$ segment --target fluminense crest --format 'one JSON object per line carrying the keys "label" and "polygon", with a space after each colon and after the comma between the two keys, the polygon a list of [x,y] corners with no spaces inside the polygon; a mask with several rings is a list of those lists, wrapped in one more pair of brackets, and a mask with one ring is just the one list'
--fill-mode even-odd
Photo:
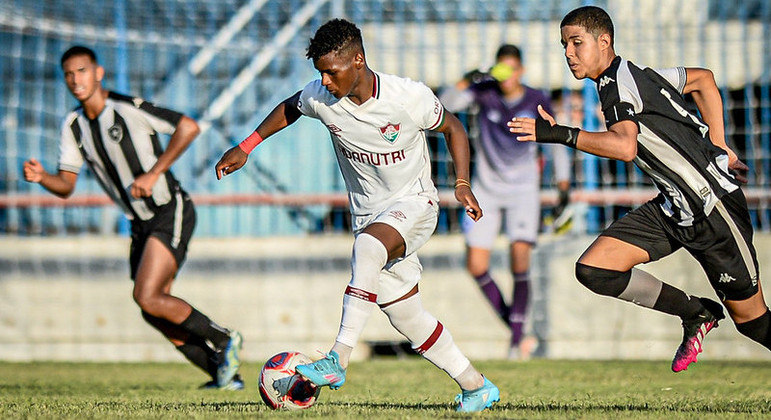
{"label": "fluminense crest", "polygon": [[400,133],[400,123],[394,124],[389,122],[386,126],[378,128],[382,137],[389,142],[394,143],[398,137]]}

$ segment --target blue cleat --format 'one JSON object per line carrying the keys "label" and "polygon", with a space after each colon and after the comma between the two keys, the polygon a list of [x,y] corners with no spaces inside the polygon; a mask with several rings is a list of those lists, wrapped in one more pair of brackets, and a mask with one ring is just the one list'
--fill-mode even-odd
{"label": "blue cleat", "polygon": [[339,389],[345,382],[346,378],[346,371],[340,366],[338,354],[334,351],[330,351],[324,358],[312,363],[303,365],[299,365],[295,367],[296,372],[302,375],[317,386],[328,386],[333,390]]}
{"label": "blue cleat", "polygon": [[493,403],[499,401],[500,397],[499,389],[491,382],[485,377],[483,387],[471,391],[463,390],[462,393],[457,395],[455,400],[459,403],[456,409],[459,412],[479,412],[491,407]]}
{"label": "blue cleat", "polygon": [[219,386],[216,380],[212,380],[200,386],[200,389],[215,390],[225,390],[232,391],[243,390],[245,387],[244,381],[237,373],[230,382],[223,386]]}
{"label": "blue cleat", "polygon": [[236,375],[240,366],[240,361],[238,353],[242,346],[242,336],[236,331],[232,331],[229,333],[230,339],[224,350],[222,350],[221,359],[220,363],[217,369],[217,383],[218,387],[222,388],[230,384]]}

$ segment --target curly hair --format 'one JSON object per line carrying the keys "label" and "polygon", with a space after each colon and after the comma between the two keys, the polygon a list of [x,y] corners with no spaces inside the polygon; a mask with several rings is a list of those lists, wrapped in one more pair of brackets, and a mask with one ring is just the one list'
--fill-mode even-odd
{"label": "curly hair", "polygon": [[612,20],[606,11],[599,7],[593,6],[584,6],[573,10],[566,15],[561,22],[560,27],[574,25],[582,27],[596,38],[605,33],[609,34],[611,39],[611,47],[613,46],[614,36],[614,28]]}
{"label": "curly hair", "polygon": [[346,52],[353,48],[357,47],[364,52],[361,32],[356,25],[344,19],[334,19],[327,22],[321,26],[310,40],[306,55],[306,57],[314,61],[331,52]]}

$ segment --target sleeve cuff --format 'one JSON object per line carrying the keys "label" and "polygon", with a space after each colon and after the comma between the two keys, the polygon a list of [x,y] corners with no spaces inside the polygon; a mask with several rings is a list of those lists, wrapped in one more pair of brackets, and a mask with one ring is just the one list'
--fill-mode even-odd
{"label": "sleeve cuff", "polygon": [[64,164],[60,164],[58,167],[59,170],[70,172],[74,173],[79,174],[81,167],[79,166],[70,165]]}

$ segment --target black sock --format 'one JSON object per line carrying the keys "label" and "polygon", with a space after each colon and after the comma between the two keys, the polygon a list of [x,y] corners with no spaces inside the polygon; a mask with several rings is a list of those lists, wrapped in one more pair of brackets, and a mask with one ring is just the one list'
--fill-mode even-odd
{"label": "black sock", "polygon": [[771,350],[771,311],[767,310],[763,315],[753,320],[743,323],[737,323],[736,327],[739,332]]}
{"label": "black sock", "polygon": [[676,315],[685,320],[694,318],[705,308],[699,299],[693,296],[689,296],[682,291],[665,283],[664,282],[653,309],[659,311],[672,315]]}
{"label": "black sock", "polygon": [[216,378],[218,363],[218,354],[212,349],[201,339],[194,339],[176,347],[188,360],[209,374],[214,380]]}
{"label": "black sock", "polygon": [[181,323],[180,327],[194,335],[210,341],[218,350],[226,347],[230,338],[227,330],[214,323],[206,316],[193,307],[190,316]]}

